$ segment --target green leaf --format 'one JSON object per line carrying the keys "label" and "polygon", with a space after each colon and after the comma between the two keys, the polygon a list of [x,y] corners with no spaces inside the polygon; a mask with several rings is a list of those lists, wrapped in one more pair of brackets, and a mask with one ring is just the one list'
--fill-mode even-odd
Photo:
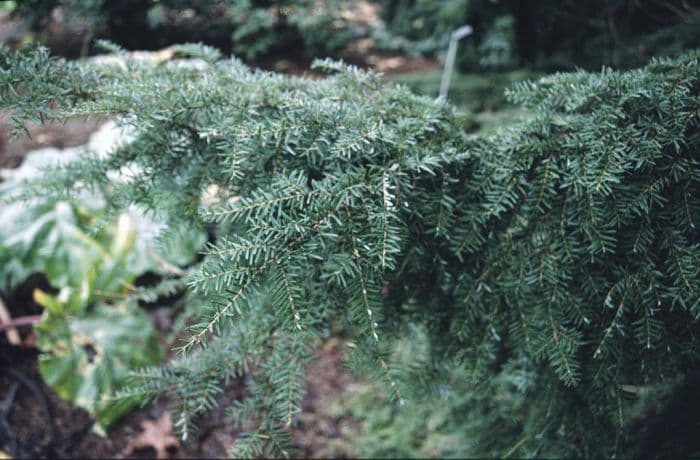
{"label": "green leaf", "polygon": [[47,313],[42,321],[35,326],[38,345],[43,351],[39,361],[40,372],[45,381],[62,397],[85,409],[96,418],[96,431],[103,433],[122,415],[137,404],[136,400],[127,401],[114,399],[113,395],[125,382],[130,370],[157,363],[163,357],[153,327],[147,315],[132,301],[115,305],[99,305],[84,315],[79,317]]}

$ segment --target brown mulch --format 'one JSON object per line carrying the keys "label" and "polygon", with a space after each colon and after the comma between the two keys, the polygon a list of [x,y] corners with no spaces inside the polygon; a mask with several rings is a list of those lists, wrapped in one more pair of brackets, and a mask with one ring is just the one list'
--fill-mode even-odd
{"label": "brown mulch", "polygon": [[[10,347],[4,342],[0,347],[2,367],[0,371],[0,401],[7,401],[11,408],[7,421],[14,435],[16,445],[12,446],[5,442],[0,448],[7,449],[9,454],[21,458],[154,458],[155,451],[150,448],[127,450],[132,440],[140,434],[143,421],[157,421],[167,412],[169,402],[162,399],[127,414],[111,428],[107,437],[101,437],[92,431],[93,421],[87,412],[61,399],[43,381],[38,371],[36,350]],[[223,394],[221,404],[200,422],[197,436],[190,442],[169,453],[174,458],[226,458],[226,451],[235,438],[236,432],[230,424],[223,423],[225,410],[241,393],[241,382],[232,382]],[[31,391],[20,379],[26,379],[38,389],[39,395]],[[8,402],[8,396],[15,391],[14,398]],[[42,408],[47,405],[48,413]]]}
{"label": "brown mulch", "polygon": [[[144,421],[155,422],[161,419],[168,410],[170,402],[165,397],[123,416],[110,430],[107,437],[101,437],[91,430],[93,421],[87,412],[61,399],[43,382],[37,367],[38,350],[9,346],[3,336],[0,340],[0,403],[11,406],[6,419],[13,433],[14,445],[0,438],[0,454],[3,450],[17,458],[154,458],[155,450],[151,448],[129,449],[134,439],[140,436]],[[352,437],[360,431],[360,424],[347,414],[339,414],[331,408],[357,384],[343,368],[344,357],[341,339],[333,336],[324,343],[308,370],[307,394],[302,403],[302,411],[291,430],[292,440],[301,458],[352,458]],[[243,383],[233,380],[222,393],[219,405],[198,422],[198,430],[188,443],[180,443],[179,448],[167,450],[172,458],[226,458],[228,449],[236,439],[237,432],[226,418],[227,408],[243,394]],[[38,395],[21,383],[27,379],[38,391]]]}

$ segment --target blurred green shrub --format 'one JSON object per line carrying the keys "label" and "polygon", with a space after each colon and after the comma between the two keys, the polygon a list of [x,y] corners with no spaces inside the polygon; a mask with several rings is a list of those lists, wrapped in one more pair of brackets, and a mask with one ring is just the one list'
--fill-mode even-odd
{"label": "blurred green shrub", "polygon": [[19,0],[13,10],[14,15],[25,19],[39,32],[57,13],[63,26],[70,30],[82,31],[89,42],[94,38],[109,38],[127,48],[138,49],[154,49],[182,41],[204,41],[234,52],[247,60],[283,50],[304,57],[334,55],[361,32],[357,25],[340,14],[352,4],[352,0],[332,0],[320,2],[313,0],[196,0],[192,1],[170,0],[151,2],[132,0],[113,2],[102,0]]}
{"label": "blurred green shrub", "polygon": [[532,66],[545,70],[571,69],[580,67],[598,70],[603,65],[629,67],[641,65],[653,56],[662,56],[697,46],[700,36],[700,7],[684,0],[597,0],[584,2],[543,0],[522,1],[460,0],[380,0],[382,21],[373,36],[380,47],[418,54],[438,55],[446,50],[450,32],[465,23],[474,26],[474,35],[461,42],[458,61],[463,70],[475,70],[484,67]]}
{"label": "blurred green shrub", "polygon": [[479,54],[479,63],[482,68],[493,70],[503,69],[512,67],[517,63],[515,54],[516,48],[514,33],[514,20],[512,16],[500,16],[495,19],[492,24],[486,31],[485,35],[478,48]]}
{"label": "blurred green shrub", "polygon": [[[0,236],[0,274],[22,281],[21,274],[43,272],[58,293],[50,294],[37,289],[33,292],[35,301],[45,308],[41,322],[34,326],[38,346],[42,353],[39,358],[40,374],[59,396],[85,409],[95,417],[97,433],[103,433],[120,416],[138,401],[113,401],[114,392],[124,384],[130,370],[157,363],[162,355],[150,319],[134,300],[123,299],[135,277],[146,268],[135,263],[136,233],[132,220],[123,213],[115,226],[111,225],[96,235],[88,233],[88,222],[93,218],[75,202],[47,200],[45,205],[26,208],[19,216],[13,212],[14,222],[18,226],[29,221],[34,222],[23,228],[12,228]],[[8,208],[0,208],[0,220],[9,217]],[[122,299],[110,305],[114,298]]]}
{"label": "blurred green shrub", "polygon": [[228,0],[227,5],[228,13],[233,29],[232,39],[235,53],[248,59],[265,54],[273,50],[279,51],[283,50],[306,57],[335,55],[353,38],[357,37],[357,31],[339,14],[350,2],[342,0],[333,0],[321,2],[314,0],[285,0],[273,2],[250,0]]}
{"label": "blurred green shrub", "polygon": [[18,170],[12,171],[0,187],[0,251],[0,278],[6,281],[10,290],[32,273],[44,273],[55,292],[34,291],[34,300],[45,309],[41,321],[34,327],[40,351],[39,370],[44,380],[62,397],[85,409],[96,418],[95,430],[102,435],[115,420],[139,402],[133,399],[114,399],[115,392],[123,386],[130,371],[159,362],[162,353],[149,317],[138,305],[133,282],[137,276],[147,272],[167,274],[162,265],[188,263],[204,242],[204,233],[195,229],[179,233],[177,245],[166,239],[156,239],[157,233],[163,225],[132,209],[113,218],[105,214],[106,202],[102,194],[82,194],[79,198],[42,197],[29,202],[18,202],[13,199],[27,192],[37,178],[46,168],[55,167],[57,161],[74,161],[82,153],[80,149],[62,152],[48,150],[32,153]]}
{"label": "blurred green shrub", "polygon": [[[39,368],[42,378],[61,397],[87,410],[95,419],[95,431],[102,435],[123,414],[139,404],[138,399],[115,399],[115,394],[126,382],[130,372],[141,367],[158,364],[163,355],[150,319],[134,299],[123,299],[109,304],[102,302],[90,304],[76,303],[74,298],[65,299],[63,295],[71,286],[64,286],[55,297],[37,289],[34,293],[35,301],[46,309],[42,321],[34,327],[37,338],[37,344],[42,353],[39,359]],[[99,290],[102,295],[119,294]],[[100,266],[91,268],[99,274]],[[101,286],[96,284],[90,287],[96,289]]]}
{"label": "blurred green shrub", "polygon": [[[360,0],[162,0],[155,2],[136,0],[111,1],[101,0],[19,0],[8,4],[16,16],[24,17],[38,31],[47,26],[52,15],[68,28],[82,32],[82,52],[93,38],[107,38],[129,49],[154,49],[185,41],[200,41],[249,59],[277,53],[303,58],[337,55],[354,38],[372,36],[376,48],[416,55],[440,56],[446,51],[450,33],[464,23],[474,26],[474,34],[460,43],[458,61],[462,70],[501,70],[521,66],[534,67],[544,70],[572,69],[579,67],[598,70],[602,65],[629,67],[641,65],[653,56],[669,55],[697,45],[700,41],[700,7],[684,0],[595,0],[586,2],[543,0],[524,1],[457,0],[377,0],[381,17],[379,22],[350,19],[347,13]],[[43,34],[48,39],[56,30]]]}
{"label": "blurred green shrub", "polygon": [[[470,0],[382,0],[378,2],[383,22],[377,25],[373,33],[373,37],[380,49],[406,52],[415,55],[435,54],[446,50],[449,40],[449,36],[454,29],[466,23],[470,4]],[[467,48],[471,45],[466,41]]]}

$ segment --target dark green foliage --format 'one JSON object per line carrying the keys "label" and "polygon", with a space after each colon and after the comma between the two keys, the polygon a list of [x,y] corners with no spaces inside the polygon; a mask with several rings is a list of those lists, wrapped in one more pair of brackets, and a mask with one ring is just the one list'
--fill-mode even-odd
{"label": "dark green foliage", "polygon": [[516,18],[516,36],[521,58],[526,62],[550,68],[567,69],[576,66],[598,71],[602,65],[621,67],[642,66],[651,56],[662,56],[698,46],[699,40],[700,10],[696,4],[682,0],[622,0],[581,2],[567,0],[563,1],[511,2],[515,5],[513,12]]}
{"label": "dark green foliage", "polygon": [[[86,52],[93,38],[109,39],[128,49],[144,48],[156,49],[184,41],[200,41],[249,59],[284,51],[287,56],[306,58],[337,54],[349,41],[362,33],[358,26],[343,18],[341,12],[352,4],[345,0],[328,0],[321,2],[309,0],[161,0],[156,2],[137,0],[106,1],[102,0],[19,0],[12,14],[24,19],[39,31],[48,23],[53,12],[59,10],[65,29],[84,34],[82,54]],[[51,41],[51,35],[39,37]],[[70,55],[70,50],[60,49]]]}
{"label": "dark green foliage", "polygon": [[[378,76],[326,60],[316,66],[334,74],[325,80],[313,81],[251,71],[235,60],[221,60],[202,50],[203,62],[136,63],[125,56],[113,65],[70,64],[3,52],[3,79],[31,65],[38,70],[16,85],[25,92],[54,93],[58,102],[43,118],[108,112],[120,115],[135,130],[135,139],[105,159],[94,158],[68,170],[54,172],[48,183],[109,186],[105,171],[129,166],[136,173],[133,181],[113,186],[117,205],[136,201],[176,220],[201,220],[217,227],[217,236],[188,286],[203,299],[189,339],[180,347],[184,358],[165,369],[143,372],[133,390],[149,397],[169,389],[182,399],[177,416],[183,429],[211,405],[221,383],[233,375],[248,375],[249,396],[233,409],[238,421],[254,420],[238,453],[288,452],[283,429],[295,421],[309,351],[332,323],[341,325],[353,339],[352,367],[383,384],[390,398],[406,409],[438,397],[448,408],[448,428],[470,442],[460,454],[479,456],[609,456],[622,453],[630,411],[642,388],[655,391],[698,366],[700,166],[700,70],[697,51],[628,72],[558,74],[516,86],[507,96],[530,112],[528,119],[495,137],[466,136],[451,106],[381,82]],[[0,94],[0,104],[30,115],[38,99],[24,99],[5,85]],[[425,337],[419,351],[399,358],[395,347],[418,332]],[[202,205],[201,194],[213,184],[218,185],[218,203]],[[47,68],[61,69],[73,78],[56,81]]]}
{"label": "dark green foliage", "polygon": [[355,38],[362,32],[342,17],[341,10],[350,6],[351,2],[340,0],[333,0],[320,2],[313,0],[281,0],[275,1],[227,0],[227,14],[233,26],[232,40],[234,53],[249,59],[274,52],[281,53],[286,57],[293,56],[311,57],[318,56],[337,55],[351,39]]}
{"label": "dark green foliage", "polygon": [[444,1],[416,0],[384,0],[378,2],[383,22],[374,32],[375,38],[381,48],[400,49],[416,54],[429,54],[446,50],[449,39],[449,34],[456,28],[467,22],[470,0],[448,0]]}
{"label": "dark green foliage", "polygon": [[593,1],[509,0],[498,1],[484,0],[381,0],[383,25],[374,34],[380,46],[422,54],[439,54],[445,52],[450,32],[464,24],[472,24],[475,33],[460,44],[459,63],[463,69],[502,68],[514,65],[525,65],[545,70],[584,68],[598,70],[604,65],[620,67],[632,67],[642,65],[652,56],[665,56],[698,46],[700,42],[700,11],[697,6],[684,0],[597,0]]}

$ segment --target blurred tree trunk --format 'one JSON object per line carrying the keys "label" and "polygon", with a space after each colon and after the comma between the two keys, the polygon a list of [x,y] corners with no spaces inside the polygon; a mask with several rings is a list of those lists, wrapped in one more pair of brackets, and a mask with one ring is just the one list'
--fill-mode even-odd
{"label": "blurred tree trunk", "polygon": [[531,63],[537,58],[537,46],[535,26],[536,22],[536,10],[532,1],[522,0],[509,0],[504,3],[515,19],[515,36],[519,54],[521,61]]}

